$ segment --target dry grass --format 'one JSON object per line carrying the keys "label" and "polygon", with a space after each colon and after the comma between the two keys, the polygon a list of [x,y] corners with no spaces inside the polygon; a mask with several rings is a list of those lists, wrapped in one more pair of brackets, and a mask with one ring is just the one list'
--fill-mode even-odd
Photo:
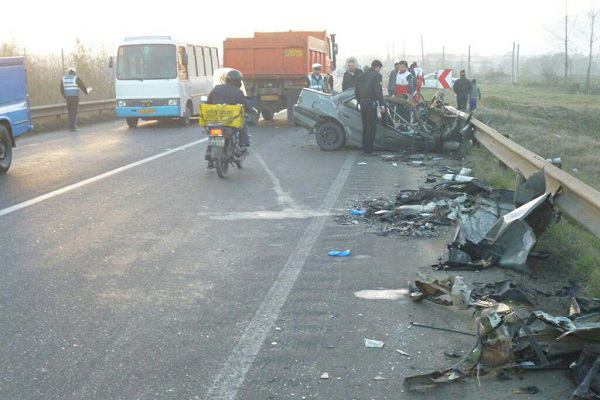
{"label": "dry grass", "polygon": [[[108,68],[108,54],[104,50],[93,52],[77,39],[76,52],[65,54],[65,67],[74,66],[86,86],[95,88],[90,95],[82,97],[82,101],[88,101],[115,98],[113,70]],[[60,93],[60,82],[65,72],[63,68],[61,54],[52,54],[44,55],[26,54],[26,66],[30,98],[32,106],[55,104],[65,102]],[[0,48],[0,57],[17,56],[23,54],[22,50],[15,43],[1,43]]]}

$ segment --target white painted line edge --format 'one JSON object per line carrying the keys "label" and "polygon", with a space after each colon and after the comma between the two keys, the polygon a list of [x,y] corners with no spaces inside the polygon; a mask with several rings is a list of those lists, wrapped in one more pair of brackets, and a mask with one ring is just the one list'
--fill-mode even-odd
{"label": "white painted line edge", "polygon": [[341,169],[329,190],[325,199],[319,209],[326,215],[314,217],[273,284],[237,343],[232,350],[220,371],[215,378],[211,387],[206,394],[205,400],[234,400],[240,388],[244,382],[247,374],[279,314],[297,279],[304,265],[328,218],[326,214],[334,206],[345,183],[356,158],[356,153],[352,152],[347,157]]}
{"label": "white painted line edge", "polygon": [[66,193],[85,186],[117,174],[177,152],[184,150],[199,144],[208,140],[208,138],[204,138],[199,140],[165,151],[135,162],[120,167],[81,181],[50,192],[6,208],[0,210],[0,217],[28,207],[52,198]]}

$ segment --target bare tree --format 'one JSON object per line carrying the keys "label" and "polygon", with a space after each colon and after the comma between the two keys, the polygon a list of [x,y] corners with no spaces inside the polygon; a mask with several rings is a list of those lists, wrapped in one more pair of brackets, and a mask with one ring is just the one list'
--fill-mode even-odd
{"label": "bare tree", "polygon": [[576,21],[576,17],[572,23],[570,27],[569,25],[568,4],[568,0],[565,0],[564,32],[562,35],[553,31],[545,29],[550,33],[557,38],[563,43],[564,47],[564,81],[565,87],[568,82],[569,72],[569,39],[571,36],[572,30]]}
{"label": "bare tree", "polygon": [[594,44],[600,37],[596,35],[594,31],[597,18],[600,14],[600,9],[596,9],[594,3],[592,3],[592,8],[588,14],[589,18],[590,29],[589,38],[589,50],[588,63],[586,75],[586,92],[589,96],[591,93],[591,73],[593,54],[593,48]]}

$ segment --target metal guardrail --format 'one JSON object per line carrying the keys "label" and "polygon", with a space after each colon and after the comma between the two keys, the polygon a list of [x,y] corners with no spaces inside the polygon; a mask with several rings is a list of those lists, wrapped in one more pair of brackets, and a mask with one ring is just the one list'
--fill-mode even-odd
{"label": "metal guardrail", "polygon": [[[544,171],[546,190],[554,195],[554,202],[568,215],[598,237],[600,237],[600,192],[582,182],[533,152],[521,146],[475,118],[471,118],[470,122],[476,129],[475,138],[497,158],[513,170],[527,178],[541,170]],[[463,120],[467,120],[469,115],[447,105],[447,110],[457,115]]]}
{"label": "metal guardrail", "polygon": [[[65,103],[60,104],[48,105],[43,106],[31,107],[30,112],[32,120],[53,117],[59,118],[64,115],[68,114],[67,108]],[[105,100],[84,102],[79,103],[79,113],[97,112],[101,113],[108,110],[114,109],[116,104],[114,98],[109,100]]]}

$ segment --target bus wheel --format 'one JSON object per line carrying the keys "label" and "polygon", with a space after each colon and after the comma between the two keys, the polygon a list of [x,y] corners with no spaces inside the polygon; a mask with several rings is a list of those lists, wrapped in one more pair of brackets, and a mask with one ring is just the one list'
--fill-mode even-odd
{"label": "bus wheel", "polygon": [[0,124],[0,176],[6,173],[10,167],[12,159],[12,142],[11,137],[7,129],[4,125]]}
{"label": "bus wheel", "polygon": [[138,125],[139,118],[132,117],[130,118],[126,118],[126,121],[129,128],[133,129],[137,127]]}

